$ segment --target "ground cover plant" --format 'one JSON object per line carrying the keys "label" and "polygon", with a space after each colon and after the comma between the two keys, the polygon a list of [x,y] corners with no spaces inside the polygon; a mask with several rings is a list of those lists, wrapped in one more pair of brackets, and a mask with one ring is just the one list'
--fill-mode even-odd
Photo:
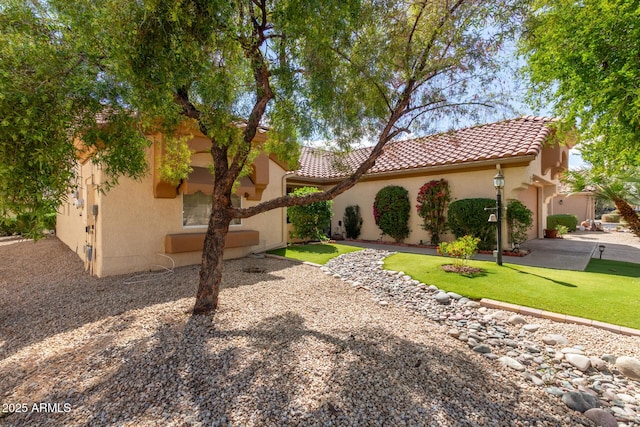
{"label": "ground cover plant", "polygon": [[268,251],[268,253],[298,260],[311,262],[324,265],[331,259],[340,255],[351,252],[362,250],[361,248],[336,244],[310,244],[306,245],[294,245],[279,249]]}
{"label": "ground cover plant", "polygon": [[585,272],[505,264],[501,267],[492,262],[484,261],[469,261],[469,266],[480,268],[483,274],[468,276],[449,273],[442,270],[442,265],[452,262],[449,258],[403,253],[399,253],[388,257],[385,261],[384,268],[403,272],[424,283],[474,299],[487,298],[558,313],[576,316],[634,328],[640,328],[640,319],[637,314],[637,308],[640,304],[640,265],[607,261],[593,260]]}

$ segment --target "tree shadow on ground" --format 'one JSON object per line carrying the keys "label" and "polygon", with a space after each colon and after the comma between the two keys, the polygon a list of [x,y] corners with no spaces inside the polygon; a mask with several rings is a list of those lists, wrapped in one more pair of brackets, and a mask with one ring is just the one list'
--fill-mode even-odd
{"label": "tree shadow on ground", "polygon": [[503,267],[511,269],[520,273],[523,274],[537,277],[562,286],[573,288],[577,288],[577,286],[573,284],[566,282],[553,279],[546,276],[541,275],[521,270],[517,268],[511,266],[503,265]]}
{"label": "tree shadow on ground", "polygon": [[592,258],[586,268],[585,272],[597,273],[636,278],[640,277],[640,264],[637,264],[626,262],[607,260],[594,259]]}
{"label": "tree shadow on ground", "polygon": [[[187,298],[194,298],[196,294],[199,266],[177,267],[172,275],[159,275],[151,281],[132,284],[124,283],[131,275],[112,276],[103,278],[91,277],[84,269],[83,263],[77,255],[56,238],[50,238],[35,242],[25,242],[0,247],[0,330],[0,360],[8,357],[26,347],[55,335],[134,310]],[[254,285],[258,283],[285,280],[279,272],[293,264],[268,259],[258,260],[260,272],[243,272],[242,267],[248,261],[242,259],[225,261],[222,289]]]}
{"label": "tree shadow on ground", "polygon": [[[146,337],[123,348],[115,347],[111,355],[117,366],[86,388],[62,387],[43,397],[41,401],[65,401],[71,404],[74,414],[13,414],[7,419],[14,425],[122,425],[128,422],[147,425],[428,425],[434,426],[519,425],[555,426],[565,424],[568,416],[572,425],[586,425],[582,419],[561,411],[556,414],[539,411],[534,415],[528,409],[540,404],[511,381],[486,369],[476,357],[457,350],[443,351],[440,347],[425,345],[379,328],[351,329],[328,332],[305,326],[305,319],[294,312],[267,318],[253,327],[241,329],[218,327],[206,316],[191,317],[183,327],[162,327]],[[46,360],[45,365],[64,361],[65,355]],[[87,352],[97,351],[88,344]]]}

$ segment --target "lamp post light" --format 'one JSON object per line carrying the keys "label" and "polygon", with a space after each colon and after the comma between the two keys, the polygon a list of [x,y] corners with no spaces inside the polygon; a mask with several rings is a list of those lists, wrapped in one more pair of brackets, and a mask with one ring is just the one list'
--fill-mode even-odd
{"label": "lamp post light", "polygon": [[502,174],[500,169],[493,179],[493,185],[497,192],[496,199],[496,211],[497,233],[497,256],[496,261],[497,265],[502,265],[502,197],[501,190],[504,188],[505,182],[504,176]]}
{"label": "lamp post light", "polygon": [[598,250],[599,248],[599,259],[602,259],[602,256],[605,249],[605,245],[599,245]]}

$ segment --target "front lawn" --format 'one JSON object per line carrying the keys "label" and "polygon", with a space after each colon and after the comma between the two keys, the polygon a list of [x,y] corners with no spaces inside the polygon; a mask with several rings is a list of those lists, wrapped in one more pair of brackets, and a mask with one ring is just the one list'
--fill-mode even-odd
{"label": "front lawn", "polygon": [[634,264],[595,260],[589,264],[588,271],[582,272],[505,264],[501,267],[492,262],[484,261],[470,261],[470,266],[481,268],[482,272],[473,276],[465,276],[455,273],[448,273],[442,270],[441,266],[452,262],[451,258],[403,253],[399,253],[388,257],[385,261],[384,268],[403,272],[424,283],[474,299],[487,298],[534,308],[640,329],[640,265]]}
{"label": "front lawn", "polygon": [[329,260],[342,254],[362,250],[361,248],[336,244],[309,244],[305,245],[293,245],[285,248],[268,251],[268,253],[298,260],[311,262],[322,265],[326,264]]}

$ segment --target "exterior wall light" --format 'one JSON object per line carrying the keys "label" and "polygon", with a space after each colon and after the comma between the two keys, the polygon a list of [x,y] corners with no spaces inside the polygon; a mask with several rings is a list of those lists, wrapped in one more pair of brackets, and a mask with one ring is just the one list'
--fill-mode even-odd
{"label": "exterior wall light", "polygon": [[[497,236],[497,252],[496,261],[497,265],[502,265],[502,196],[501,191],[505,185],[505,179],[500,169],[493,179],[493,185],[497,192],[496,197],[496,214]],[[489,220],[491,222],[491,216]]]}

